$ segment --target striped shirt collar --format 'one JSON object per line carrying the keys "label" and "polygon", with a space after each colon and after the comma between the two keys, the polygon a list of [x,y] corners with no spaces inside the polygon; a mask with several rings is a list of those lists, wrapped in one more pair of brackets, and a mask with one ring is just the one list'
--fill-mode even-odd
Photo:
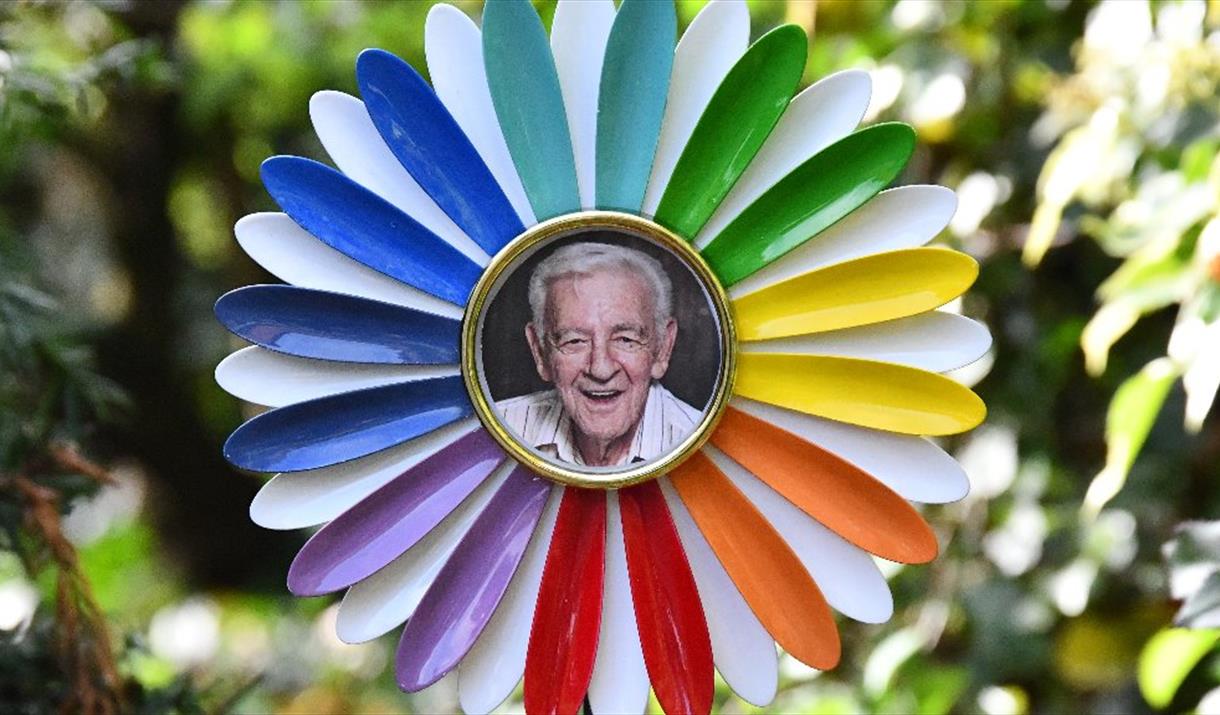
{"label": "striped shirt collar", "polygon": [[[572,434],[573,425],[570,416],[564,408],[556,390],[548,390],[498,402],[496,406],[506,425],[525,443],[541,453],[558,461],[579,465],[584,464]],[[662,456],[682,442],[702,419],[700,411],[681,400],[655,380],[650,387],[643,414],[637,426],[631,447],[618,465],[650,461]]]}

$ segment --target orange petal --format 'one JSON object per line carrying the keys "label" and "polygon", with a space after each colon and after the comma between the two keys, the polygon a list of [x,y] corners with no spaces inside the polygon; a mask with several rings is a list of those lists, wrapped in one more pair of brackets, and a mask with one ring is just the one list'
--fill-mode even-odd
{"label": "orange petal", "polygon": [[822,594],[798,558],[771,525],[736,486],[703,453],[696,453],[669,475],[680,497],[727,572],[762,624],[786,652],[812,667],[825,670],[836,666],[840,657],[840,640],[831,612]]}
{"label": "orange petal", "polygon": [[937,557],[938,545],[932,530],[912,506],[872,476],[842,458],[769,423],[730,407],[725,412],[711,440],[713,444],[805,512],[850,542],[869,552],[890,560],[905,563],[925,563]]}

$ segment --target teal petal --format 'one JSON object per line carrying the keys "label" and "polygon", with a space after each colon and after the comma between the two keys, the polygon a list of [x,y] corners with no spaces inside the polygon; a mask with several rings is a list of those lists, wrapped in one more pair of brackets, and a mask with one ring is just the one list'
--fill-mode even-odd
{"label": "teal petal", "polygon": [[766,34],[751,46],[729,72],[716,91],[692,133],[668,183],[656,213],[657,222],[690,239],[696,235],[747,167],[789,104],[804,70],[808,43],[804,31],[797,25],[784,25]]}
{"label": "teal petal", "polygon": [[510,152],[538,221],[581,209],[570,137],[560,86],[547,35],[540,18],[528,0],[491,0],[484,6],[483,21],[484,61],[494,107]]}
{"label": "teal petal", "polygon": [[730,286],[772,262],[816,235],[856,209],[892,182],[909,160],[915,144],[915,131],[904,123],[883,123],[855,132],[808,159],[760,196],[707,245],[702,254],[725,286]]}
{"label": "teal petal", "polygon": [[673,2],[652,0],[623,0],[611,30],[603,66],[599,94],[596,160],[596,203],[599,208],[635,212],[640,210],[650,174],[664,112],[673,60],[676,32],[676,14]]}

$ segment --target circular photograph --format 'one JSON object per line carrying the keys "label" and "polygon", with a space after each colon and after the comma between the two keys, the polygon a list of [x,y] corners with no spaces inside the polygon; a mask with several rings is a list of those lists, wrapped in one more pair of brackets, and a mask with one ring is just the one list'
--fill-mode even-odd
{"label": "circular photograph", "polygon": [[511,259],[493,283],[482,306],[476,369],[487,401],[502,427],[527,451],[562,469],[587,473],[614,473],[649,465],[683,448],[706,422],[722,381],[725,361],[721,316],[706,285],[685,258],[659,241],[618,228],[601,226],[576,229],[538,242]]}

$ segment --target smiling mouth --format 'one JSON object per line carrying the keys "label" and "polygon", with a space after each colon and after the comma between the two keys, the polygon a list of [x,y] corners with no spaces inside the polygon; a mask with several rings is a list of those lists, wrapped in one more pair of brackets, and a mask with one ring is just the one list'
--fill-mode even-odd
{"label": "smiling mouth", "polygon": [[580,392],[585,398],[595,403],[610,403],[623,394],[623,390],[591,390],[581,389]]}

